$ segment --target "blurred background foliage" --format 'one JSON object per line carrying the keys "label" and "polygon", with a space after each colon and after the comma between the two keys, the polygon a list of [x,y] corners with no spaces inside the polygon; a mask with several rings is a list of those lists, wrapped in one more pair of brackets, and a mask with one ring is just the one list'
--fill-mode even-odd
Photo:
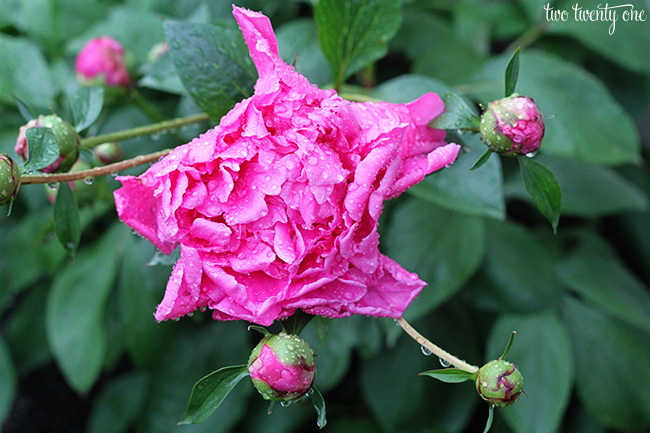
{"label": "blurred background foliage", "polygon": [[[515,47],[523,45],[517,91],[535,99],[546,118],[547,133],[537,158],[552,170],[563,190],[562,213],[557,235],[527,197],[515,160],[495,157],[475,172],[467,170],[484,150],[477,137],[450,130],[448,140],[464,144],[456,164],[430,176],[403,196],[386,204],[381,223],[383,251],[430,284],[404,314],[422,334],[466,360],[478,365],[500,354],[512,329],[519,333],[509,357],[522,369],[528,398],[497,412],[493,431],[520,433],[583,433],[645,431],[650,425],[650,223],[650,175],[646,163],[650,149],[650,22],[618,22],[613,36],[608,34],[609,23],[573,21],[572,1],[512,0],[322,0],[317,7],[310,1],[250,0],[235,3],[269,15],[277,33],[281,55],[320,87],[345,79],[345,90],[393,102],[410,101],[429,91],[459,93],[475,108],[503,95],[503,70]],[[239,385],[215,414],[202,424],[178,427],[194,382],[222,366],[244,363],[259,336],[246,330],[247,323],[214,323],[206,312],[171,323],[156,323],[151,315],[162,296],[171,267],[148,242],[135,236],[116,218],[111,193],[119,184],[110,175],[74,189],[81,209],[82,238],[74,263],[56,239],[48,186],[22,186],[11,215],[0,221],[0,420],[4,432],[262,432],[279,433],[316,431],[315,415],[309,403],[275,408],[272,415],[248,383]],[[73,66],[75,54],[91,36],[110,35],[130,50],[139,91],[166,119],[206,111],[216,120],[245,94],[216,100],[220,77],[195,82],[187,68],[199,65],[182,45],[169,47],[180,63],[167,55],[152,63],[147,56],[153,46],[165,40],[219,44],[214,28],[235,25],[228,0],[0,0],[0,152],[11,154],[22,120],[12,95],[29,103],[36,113],[54,113],[70,118],[66,97],[77,89]],[[425,355],[391,320],[353,317],[332,321],[324,343],[311,325],[302,334],[317,354],[317,383],[328,405],[328,433],[408,432],[455,433],[481,431],[489,410],[468,384],[444,384],[416,374],[437,367],[439,360]],[[377,43],[348,58],[332,49],[327,33],[334,20],[323,4],[364,8],[359,25],[370,26]],[[107,100],[99,120],[86,132],[89,136],[154,122],[130,97]],[[126,158],[185,143],[214,124],[208,122],[165,133],[121,142]],[[567,22],[546,22],[545,4],[570,12]],[[626,1],[649,16],[647,1]],[[596,9],[598,0],[579,1],[584,9]]]}

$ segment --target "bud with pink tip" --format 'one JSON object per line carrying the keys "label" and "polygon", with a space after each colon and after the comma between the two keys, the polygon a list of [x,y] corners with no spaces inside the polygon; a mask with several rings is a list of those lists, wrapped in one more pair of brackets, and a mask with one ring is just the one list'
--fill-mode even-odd
{"label": "bud with pink tip", "polygon": [[293,401],[301,398],[311,389],[316,373],[313,352],[307,343],[295,335],[287,334],[283,332],[278,335],[269,335],[263,338],[251,353],[248,364],[248,369],[254,385],[264,399],[274,401]]}
{"label": "bud with pink tip", "polygon": [[30,120],[27,124],[20,127],[14,151],[26,161],[29,159],[26,131],[33,127],[46,127],[51,129],[58,142],[59,148],[59,158],[50,165],[40,170],[47,173],[58,172],[67,172],[78,158],[80,141],[79,136],[73,127],[67,122],[56,115],[40,116],[36,119]]}
{"label": "bud with pink tip", "polygon": [[80,82],[85,85],[105,85],[111,87],[116,87],[129,88],[131,85],[131,80],[126,64],[124,48],[119,42],[107,36],[100,37],[91,39],[82,49],[78,54],[75,63],[75,71]]}
{"label": "bud with pink tip", "polygon": [[523,377],[521,373],[514,364],[502,359],[498,359],[489,362],[479,369],[476,381],[476,388],[480,396],[489,403],[495,406],[503,407],[508,406],[516,402],[523,391]]}
{"label": "bud with pink tip", "polygon": [[94,147],[93,152],[96,159],[100,164],[111,164],[122,160],[123,154],[121,147],[117,142],[106,142],[108,143],[103,143]]}
{"label": "bud with pink tip", "polygon": [[20,176],[21,178],[20,168],[16,162],[8,155],[4,154],[0,154],[0,205],[3,205],[11,201],[16,195],[20,186]]}
{"label": "bud with pink tip", "polygon": [[545,130],[544,120],[542,114],[532,98],[521,96],[515,93],[508,97],[488,103],[487,109],[483,115],[480,124],[481,138],[492,151],[502,154],[515,156],[529,154],[536,151],[540,146]]}

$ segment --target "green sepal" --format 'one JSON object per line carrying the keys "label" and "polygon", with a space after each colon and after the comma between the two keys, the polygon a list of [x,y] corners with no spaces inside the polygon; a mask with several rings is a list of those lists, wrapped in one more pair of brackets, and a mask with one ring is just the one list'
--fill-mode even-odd
{"label": "green sepal", "polygon": [[518,157],[522,177],[525,187],[540,212],[548,219],[552,226],[554,233],[556,233],[560,215],[562,196],[560,187],[552,172],[546,166],[527,157]]}
{"label": "green sepal", "polygon": [[52,164],[59,158],[60,150],[57,138],[51,128],[45,127],[33,127],[26,130],[25,135],[27,140],[28,150],[28,159],[23,168],[25,172],[30,171],[39,170]]}
{"label": "green sepal", "polygon": [[515,335],[516,335],[516,331],[512,331],[509,338],[508,342],[505,349],[503,353],[498,359],[505,359],[505,358],[507,355],[513,344]]}
{"label": "green sepal", "polygon": [[455,368],[447,368],[445,369],[441,369],[426,371],[418,374],[421,376],[429,376],[439,380],[443,382],[450,383],[459,383],[470,380],[475,381],[478,373],[472,373],[462,370]]}
{"label": "green sepal", "polygon": [[265,328],[260,326],[255,325],[251,325],[246,329],[256,331],[264,335],[264,337],[268,337],[272,334]]}
{"label": "green sepal", "polygon": [[317,413],[317,423],[318,427],[322,429],[327,424],[326,415],[326,407],[324,399],[321,393],[316,387],[312,387],[308,394],[310,396],[313,406]]}
{"label": "green sepal", "polygon": [[511,95],[515,92],[516,84],[518,79],[519,67],[519,56],[521,48],[522,47],[518,47],[511,58],[506,68],[505,73],[505,97],[509,97]]}
{"label": "green sepal", "polygon": [[79,209],[73,193],[67,182],[59,183],[53,211],[55,231],[60,242],[64,248],[70,255],[73,260],[81,237],[81,223]]}
{"label": "green sepal", "polygon": [[493,152],[490,148],[470,167],[470,171],[473,170],[477,169],[486,164]]}
{"label": "green sepal", "polygon": [[222,368],[208,375],[201,379],[194,385],[187,408],[185,416],[178,424],[194,424],[202,422],[216,410],[236,385],[245,377],[249,375],[247,364],[238,366],[231,366]]}
{"label": "green sepal", "polygon": [[429,123],[429,126],[437,129],[450,130],[456,130],[461,129],[473,131],[478,131],[480,127],[480,119],[468,106],[462,98],[458,95],[447,91],[443,96],[445,111],[438,116]]}

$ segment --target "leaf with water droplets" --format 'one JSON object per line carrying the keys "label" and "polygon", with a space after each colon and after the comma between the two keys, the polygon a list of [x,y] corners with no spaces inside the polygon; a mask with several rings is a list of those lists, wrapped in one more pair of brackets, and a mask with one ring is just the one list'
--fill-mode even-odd
{"label": "leaf with water droplets", "polygon": [[247,365],[233,366],[225,367],[211,373],[198,381],[193,388],[188,405],[185,417],[177,424],[194,424],[202,422],[218,408],[230,392],[243,378],[249,375]]}
{"label": "leaf with water droplets", "polygon": [[425,376],[429,376],[439,380],[443,382],[450,383],[458,383],[470,380],[475,382],[477,375],[476,373],[472,373],[462,370],[455,368],[447,368],[443,369],[431,370],[420,373],[418,375]]}
{"label": "leaf with water droplets", "polygon": [[39,170],[52,164],[58,159],[60,151],[58,141],[52,130],[46,127],[31,127],[25,132],[28,148],[28,159],[24,166],[24,171],[28,171]]}
{"label": "leaf with water droplets", "polygon": [[511,95],[515,92],[516,84],[518,79],[519,69],[519,54],[522,47],[518,47],[511,58],[506,68],[505,73],[505,96],[507,97]]}
{"label": "leaf with water droplets", "polygon": [[216,122],[239,101],[252,95],[257,75],[240,31],[232,21],[209,24],[186,23],[164,20],[163,25],[169,46],[169,51],[180,79],[195,103]]}

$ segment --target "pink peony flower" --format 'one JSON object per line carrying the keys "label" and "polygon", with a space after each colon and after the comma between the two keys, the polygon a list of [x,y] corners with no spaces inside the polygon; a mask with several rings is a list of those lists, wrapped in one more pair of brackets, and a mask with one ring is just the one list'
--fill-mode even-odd
{"label": "pink peony flower", "polygon": [[115,192],[116,208],[122,220],[168,254],[180,244],[181,256],[173,269],[164,297],[155,314],[157,320],[176,318],[200,308],[211,308],[215,320],[241,319],[264,325],[293,314],[297,307],[310,314],[339,318],[355,314],[398,317],[426,284],[379,251],[378,221],[385,200],[397,196],[430,173],[454,162],[460,146],[444,143],[445,132],[425,126],[444,109],[442,100],[431,92],[408,104],[372,103],[351,103],[340,98],[334,90],[320,90],[280,59],[271,24],[265,15],[235,7],[234,12],[259,73],[253,96],[240,102],[221,119],[220,125],[175,150],[138,177],[118,177],[124,186]]}
{"label": "pink peony flower", "polygon": [[299,399],[307,393],[311,388],[315,378],[316,371],[313,352],[307,343],[296,335],[282,333],[278,335],[270,335],[262,339],[252,352],[248,364],[251,379],[255,387],[266,400],[279,401],[290,401]]}
{"label": "pink peony flower", "polygon": [[122,45],[117,41],[107,36],[100,37],[91,39],[81,50],[76,57],[75,66],[75,70],[78,77],[82,83],[96,84],[106,84],[107,86],[128,88],[131,84],[131,80],[125,62],[125,54]]}
{"label": "pink peony flower", "polygon": [[481,138],[493,152],[509,155],[525,155],[536,151],[540,146],[545,130],[544,120],[542,114],[532,98],[521,96],[515,93],[509,97],[490,102],[481,120]]}

